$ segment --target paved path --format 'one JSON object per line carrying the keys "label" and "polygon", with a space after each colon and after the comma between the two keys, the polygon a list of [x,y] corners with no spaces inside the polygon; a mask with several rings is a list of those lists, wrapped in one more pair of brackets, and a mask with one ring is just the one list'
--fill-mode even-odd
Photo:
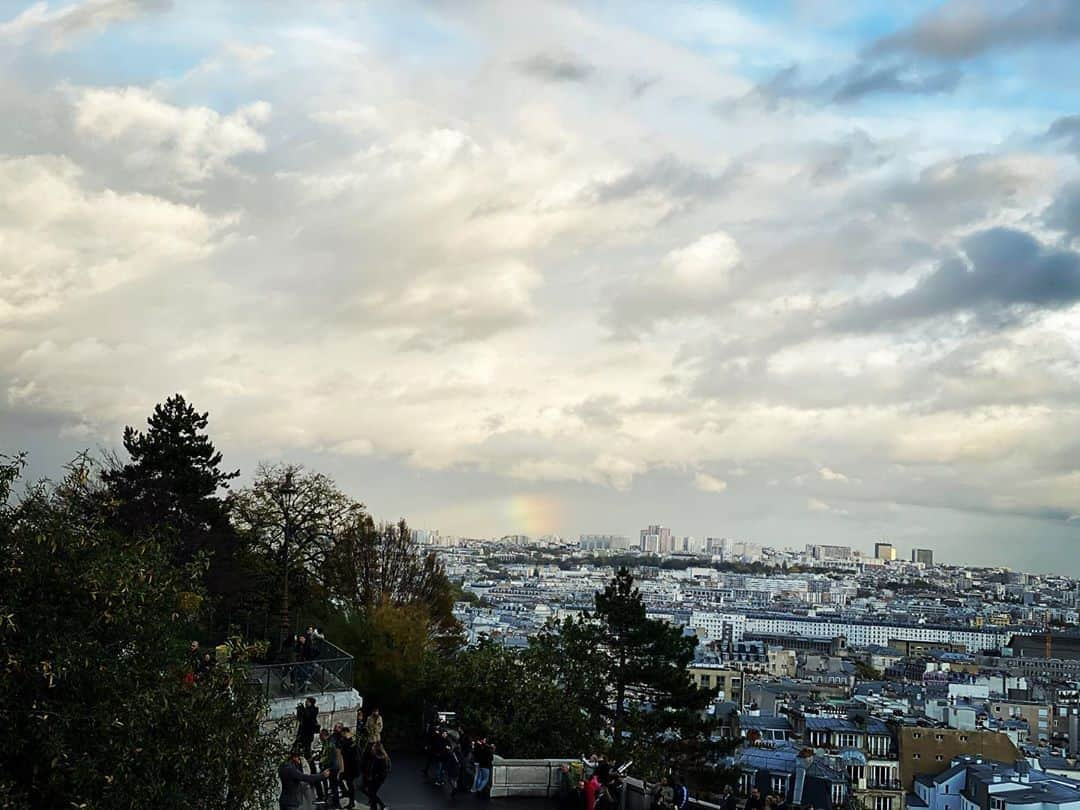
{"label": "paved path", "polygon": [[393,755],[393,766],[390,778],[380,791],[380,796],[392,810],[436,810],[443,807],[452,810],[548,810],[555,807],[554,803],[541,799],[519,798],[499,798],[486,800],[470,794],[460,794],[451,800],[448,787],[439,788],[425,780],[421,772],[423,758],[406,755]]}

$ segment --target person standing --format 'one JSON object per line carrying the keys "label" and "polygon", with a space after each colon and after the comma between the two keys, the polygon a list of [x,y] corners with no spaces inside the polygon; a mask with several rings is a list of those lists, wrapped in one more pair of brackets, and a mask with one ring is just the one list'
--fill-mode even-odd
{"label": "person standing", "polygon": [[342,783],[345,794],[349,800],[349,808],[356,806],[356,781],[359,777],[360,771],[360,752],[351,729],[344,727],[341,732],[339,745],[343,766],[342,775],[343,779]]}
{"label": "person standing", "polygon": [[745,806],[745,810],[764,810],[764,803],[761,796],[760,790],[756,787],[753,787]]}
{"label": "person standing", "polygon": [[296,810],[302,806],[301,783],[316,784],[329,775],[329,772],[305,774],[303,770],[301,752],[294,749],[290,753],[288,760],[280,766],[278,774],[281,785],[281,790],[279,796],[279,810]]}
{"label": "person standing", "polygon": [[571,810],[573,800],[574,788],[570,772],[569,765],[564,763],[559,767],[558,804],[559,810]]}
{"label": "person standing", "polygon": [[601,784],[595,770],[584,784],[585,801],[587,810],[591,810],[595,807]]}
{"label": "person standing", "polygon": [[673,779],[673,797],[675,810],[684,810],[687,806],[689,798],[688,787],[679,779]]}
{"label": "person standing", "polygon": [[370,810],[386,810],[387,806],[377,794],[391,773],[391,759],[380,741],[372,745],[370,755],[367,759],[364,782],[366,795],[368,796]]}
{"label": "person standing", "polygon": [[330,803],[330,807],[340,810],[340,802],[339,779],[342,770],[341,755],[333,736],[327,729],[323,729],[319,732],[322,743],[322,758],[321,762],[323,771],[329,774],[327,778],[327,799]]}
{"label": "person standing", "polygon": [[308,696],[304,703],[298,705],[296,713],[298,724],[296,743],[304,758],[310,765],[312,772],[316,771],[312,757],[312,744],[315,737],[319,733],[318,709],[315,698]]}
{"label": "person standing", "polygon": [[483,793],[489,784],[494,755],[494,745],[485,738],[478,741],[474,744],[474,755],[476,766],[476,775],[472,789],[472,793]]}
{"label": "person standing", "polygon": [[380,711],[377,707],[372,709],[365,726],[367,740],[368,744],[380,743],[383,729],[383,720]]}

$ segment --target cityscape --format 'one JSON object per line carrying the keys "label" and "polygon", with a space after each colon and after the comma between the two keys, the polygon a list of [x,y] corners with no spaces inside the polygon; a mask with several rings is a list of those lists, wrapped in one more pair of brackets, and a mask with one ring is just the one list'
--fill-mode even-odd
{"label": "cityscape", "polygon": [[1,810],[1080,810],[1080,0],[0,0],[0,739]]}

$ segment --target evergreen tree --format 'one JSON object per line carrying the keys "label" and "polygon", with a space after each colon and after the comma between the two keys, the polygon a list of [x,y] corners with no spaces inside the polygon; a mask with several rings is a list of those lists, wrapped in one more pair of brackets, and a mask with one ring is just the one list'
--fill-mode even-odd
{"label": "evergreen tree", "polygon": [[190,562],[199,551],[211,551],[212,542],[228,532],[225,503],[219,495],[239,473],[222,471],[222,457],[206,433],[208,413],[200,413],[178,393],[154,407],[145,432],[126,426],[122,443],[129,456],[128,463],[116,463],[102,474],[115,505],[115,526],[131,537],[155,532],[178,563]]}
{"label": "evergreen tree", "polygon": [[237,657],[192,680],[187,643],[207,604],[194,566],[178,567],[149,531],[146,536],[129,537],[108,526],[98,505],[106,496],[82,458],[59,485],[38,484],[17,500],[11,496],[19,465],[8,464],[0,471],[0,546],[5,550],[0,571],[0,735],[7,742],[0,754],[0,806],[43,808],[81,807],[93,810],[136,808],[234,810],[265,807],[274,776],[271,769],[277,746],[274,735],[260,732],[265,703],[260,689],[247,683],[243,647],[237,647]]}

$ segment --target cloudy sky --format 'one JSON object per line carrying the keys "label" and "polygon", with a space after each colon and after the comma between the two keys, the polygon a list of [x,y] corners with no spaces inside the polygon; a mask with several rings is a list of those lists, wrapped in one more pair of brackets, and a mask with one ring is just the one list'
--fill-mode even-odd
{"label": "cloudy sky", "polygon": [[121,430],[174,390],[211,412],[212,432],[228,463],[248,472],[258,459],[293,459],[329,473],[380,516],[459,534],[630,532],[659,521],[681,534],[737,537],[787,547],[813,542],[935,547],[941,559],[1080,573],[1080,44],[1080,4],[1065,0],[852,3],[835,0],[608,2],[229,2],[106,0],[0,3],[0,446],[31,451],[35,474],[53,473],[77,449],[115,446]]}

